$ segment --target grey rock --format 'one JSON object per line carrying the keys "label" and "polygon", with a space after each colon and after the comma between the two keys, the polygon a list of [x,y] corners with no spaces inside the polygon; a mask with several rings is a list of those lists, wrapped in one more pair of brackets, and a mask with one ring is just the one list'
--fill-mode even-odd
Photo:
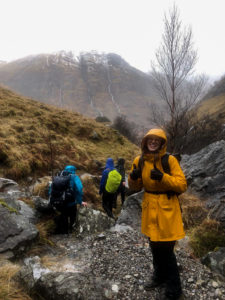
{"label": "grey rock", "polygon": [[128,197],[125,201],[123,205],[123,208],[117,222],[118,225],[127,225],[138,230],[140,230],[141,222],[141,206],[143,194],[143,190],[142,192],[136,193]]}
{"label": "grey rock", "polygon": [[212,252],[210,252],[201,259],[201,262],[207,266],[213,271],[218,273],[225,277],[225,247],[222,247],[217,250],[218,251]]}
{"label": "grey rock", "polygon": [[0,190],[1,192],[14,191],[18,190],[18,184],[14,181],[10,179],[4,178],[0,178]]}
{"label": "grey rock", "polygon": [[79,210],[78,217],[78,224],[77,229],[78,235],[82,236],[86,234],[92,234],[101,232],[106,230],[115,225],[115,220],[114,220],[103,213],[97,210],[85,207],[81,207]]}
{"label": "grey rock", "polygon": [[211,144],[200,151],[194,154],[190,155],[183,155],[182,158],[181,164],[187,179],[188,183],[190,189],[206,199],[207,199],[206,205],[209,210],[210,208],[210,216],[221,222],[225,224],[225,159],[225,141],[221,140]]}
{"label": "grey rock", "polygon": [[34,214],[32,210],[28,205],[21,201],[17,201],[7,195],[8,196],[2,199],[2,204],[0,204],[0,253],[8,252],[11,255],[17,256],[26,250],[38,236],[38,231],[34,225],[29,221],[33,220]]}
{"label": "grey rock", "polygon": [[39,196],[34,196],[32,197],[35,207],[36,211],[42,214],[49,214],[53,212],[53,207],[50,205],[49,200],[44,199]]}

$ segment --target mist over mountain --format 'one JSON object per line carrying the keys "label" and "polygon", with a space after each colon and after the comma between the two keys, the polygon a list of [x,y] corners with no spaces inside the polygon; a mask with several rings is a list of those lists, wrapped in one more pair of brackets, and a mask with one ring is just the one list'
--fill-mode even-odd
{"label": "mist over mountain", "polygon": [[94,118],[98,116],[106,116],[112,121],[120,114],[127,116],[127,119],[140,125],[149,127],[149,117],[151,108],[151,104],[159,102],[154,93],[151,79],[149,75],[136,69],[128,64],[125,60],[118,55],[113,53],[105,54],[100,54],[96,52],[82,53],[78,57],[74,57],[71,52],[62,51],[54,54],[43,54],[30,56],[8,63],[0,64],[0,84],[1,84],[25,96],[50,104],[60,107],[73,110],[90,117]]}

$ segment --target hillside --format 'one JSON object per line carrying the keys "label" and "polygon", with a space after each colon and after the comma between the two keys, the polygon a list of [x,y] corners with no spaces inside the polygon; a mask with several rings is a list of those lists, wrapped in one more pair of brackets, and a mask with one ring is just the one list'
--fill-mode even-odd
{"label": "hillside", "polygon": [[225,123],[225,76],[222,76],[219,80],[215,81],[211,88],[209,89],[207,93],[204,97],[198,104],[195,109],[197,110],[198,117],[201,118],[205,116],[206,115],[208,115],[220,121],[222,122],[220,123]]}
{"label": "hillside", "polygon": [[207,93],[204,98],[205,99],[213,98],[220,95],[225,94],[225,75],[223,76],[218,80],[214,82],[212,86]]}
{"label": "hillside", "polygon": [[62,52],[54,54],[42,54],[35,56],[31,56],[8,63],[0,65],[0,83],[12,90],[23,95],[45,103],[76,111],[82,114],[93,118],[104,115],[113,121],[117,115],[121,114],[126,115],[129,120],[143,126],[149,127],[149,120],[150,104],[155,103],[156,99],[152,87],[150,76],[136,69],[130,65],[118,55],[114,54],[99,54],[95,52],[81,54],[79,57],[75,57],[70,53]]}
{"label": "hillside", "polygon": [[69,163],[74,164],[82,171],[97,171],[100,164],[104,165],[106,158],[111,156],[115,159],[123,156],[126,160],[126,167],[129,168],[133,158],[139,152],[138,147],[132,144],[115,130],[91,119],[86,118],[77,113],[49,106],[33,100],[19,96],[7,89],[0,88],[0,104],[1,108],[0,115],[0,176],[3,176],[16,179],[30,175],[50,175],[52,170],[57,170],[63,168],[65,164]]}
{"label": "hillside", "polygon": [[213,97],[202,100],[195,108],[200,119],[206,115],[208,115],[215,119],[216,119],[222,123],[225,123],[225,93]]}

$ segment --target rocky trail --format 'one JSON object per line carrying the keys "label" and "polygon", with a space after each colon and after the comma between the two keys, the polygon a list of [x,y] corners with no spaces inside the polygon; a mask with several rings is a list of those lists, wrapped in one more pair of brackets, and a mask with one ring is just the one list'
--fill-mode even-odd
{"label": "rocky trail", "polygon": [[[149,250],[148,244],[148,240],[140,233],[128,226],[115,225],[105,232],[100,234],[87,236],[81,239],[76,237],[75,234],[65,235],[55,235],[52,238],[56,246],[50,253],[41,259],[43,265],[40,273],[40,261],[36,258],[25,263],[32,266],[33,274],[39,274],[40,277],[35,285],[36,290],[46,299],[65,299],[122,299],[132,300],[141,299],[157,299],[161,290],[159,289],[146,292],[143,287],[144,282],[149,279],[152,271],[152,257]],[[212,272],[197,260],[190,257],[181,243],[176,246],[176,254],[179,266],[185,299],[201,299],[205,300],[214,299],[220,300],[225,299],[225,283],[222,277]],[[27,276],[26,272],[22,276]]]}

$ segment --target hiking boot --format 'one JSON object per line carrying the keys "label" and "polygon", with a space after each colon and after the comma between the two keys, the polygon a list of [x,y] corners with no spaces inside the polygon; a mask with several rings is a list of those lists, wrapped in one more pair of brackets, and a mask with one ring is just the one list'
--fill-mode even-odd
{"label": "hiking boot", "polygon": [[144,289],[147,291],[154,289],[157,287],[161,286],[164,282],[162,281],[157,280],[153,279],[151,279],[151,280],[145,283],[144,285]]}

